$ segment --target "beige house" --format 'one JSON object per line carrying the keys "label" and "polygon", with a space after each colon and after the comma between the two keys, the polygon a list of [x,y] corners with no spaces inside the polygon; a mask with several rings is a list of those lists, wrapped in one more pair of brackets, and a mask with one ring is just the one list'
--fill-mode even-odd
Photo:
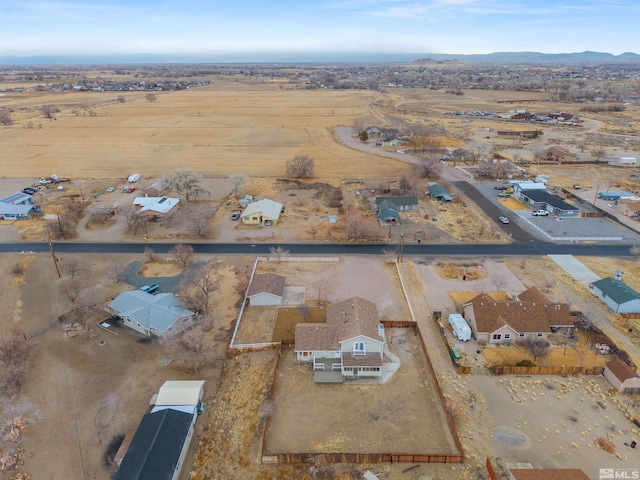
{"label": "beige house", "polygon": [[552,331],[565,330],[569,331],[574,325],[568,305],[564,303],[557,303],[550,301],[537,287],[532,287],[519,295],[515,300],[498,301],[485,293],[481,293],[463,306],[463,316],[470,326],[477,341],[489,343],[510,344],[520,341],[525,341],[539,339],[545,339]]}
{"label": "beige house", "polygon": [[264,226],[276,225],[283,210],[283,204],[269,199],[264,199],[248,204],[241,215],[241,221],[243,224],[258,225],[266,225]]}
{"label": "beige house", "polygon": [[603,374],[605,377],[617,391],[624,393],[640,393],[640,377],[637,372],[632,369],[627,363],[619,359],[615,359],[608,362],[605,366]]}
{"label": "beige house", "polygon": [[379,322],[377,308],[375,303],[356,297],[346,300],[327,307],[326,324],[310,323],[300,323],[296,325],[294,351],[299,362],[313,363],[314,379],[317,383],[340,383],[346,379],[356,379],[364,377],[383,377],[383,364],[392,362],[385,352],[386,341],[383,325]]}

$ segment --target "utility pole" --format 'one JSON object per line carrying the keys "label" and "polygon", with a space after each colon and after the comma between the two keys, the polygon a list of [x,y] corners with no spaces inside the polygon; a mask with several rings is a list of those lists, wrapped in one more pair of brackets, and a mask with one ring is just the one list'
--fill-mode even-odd
{"label": "utility pole", "polygon": [[50,236],[48,227],[47,225],[48,242],[49,248],[53,258],[54,264],[55,267],[57,272],[58,278],[61,278],[61,274],[58,266],[58,262],[54,247]]}

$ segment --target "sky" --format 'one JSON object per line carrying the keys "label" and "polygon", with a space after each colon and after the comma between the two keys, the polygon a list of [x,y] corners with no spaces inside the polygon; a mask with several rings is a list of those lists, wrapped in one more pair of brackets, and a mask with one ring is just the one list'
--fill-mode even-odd
{"label": "sky", "polygon": [[640,1],[632,0],[224,0],[0,0],[0,56],[151,54],[185,54],[227,59],[236,56],[261,58],[275,54],[316,55],[353,54],[356,60],[359,54],[440,53],[467,54],[524,51],[536,51],[546,53],[569,53],[589,50],[617,54],[629,51],[640,53]]}

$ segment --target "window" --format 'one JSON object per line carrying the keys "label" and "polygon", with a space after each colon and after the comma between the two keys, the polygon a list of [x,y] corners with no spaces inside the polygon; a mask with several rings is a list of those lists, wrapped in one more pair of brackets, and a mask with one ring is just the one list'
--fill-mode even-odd
{"label": "window", "polygon": [[504,334],[504,338],[505,340],[509,340],[511,335],[509,333],[505,333],[507,334]]}
{"label": "window", "polygon": [[502,336],[501,334],[493,334],[492,339],[493,340],[501,340]]}
{"label": "window", "polygon": [[355,355],[364,355],[366,354],[365,347],[365,342],[354,342],[353,353]]}
{"label": "window", "polygon": [[525,337],[525,333],[523,332],[521,332],[517,335],[521,338],[524,338]]}
{"label": "window", "polygon": [[543,333],[538,333],[535,335],[539,338],[543,336]]}

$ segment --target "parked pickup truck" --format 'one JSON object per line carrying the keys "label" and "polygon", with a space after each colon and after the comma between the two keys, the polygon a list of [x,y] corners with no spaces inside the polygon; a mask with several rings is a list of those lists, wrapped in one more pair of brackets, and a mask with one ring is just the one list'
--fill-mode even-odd
{"label": "parked pickup truck", "polygon": [[147,293],[152,294],[156,293],[159,289],[160,288],[158,284],[152,283],[154,284],[146,285],[140,288],[142,291]]}
{"label": "parked pickup truck", "polygon": [[530,213],[534,216],[545,216],[549,215],[549,212],[545,210],[535,210]]}

